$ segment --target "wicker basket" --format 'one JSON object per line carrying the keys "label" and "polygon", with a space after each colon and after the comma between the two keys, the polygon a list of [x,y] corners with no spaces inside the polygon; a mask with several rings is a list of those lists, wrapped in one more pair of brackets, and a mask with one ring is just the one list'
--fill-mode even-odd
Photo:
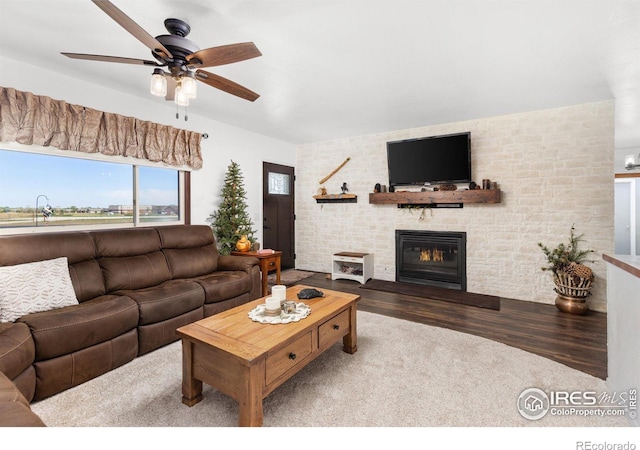
{"label": "wicker basket", "polygon": [[582,298],[589,296],[593,278],[582,278],[571,275],[561,271],[554,272],[555,291],[559,294],[571,297]]}

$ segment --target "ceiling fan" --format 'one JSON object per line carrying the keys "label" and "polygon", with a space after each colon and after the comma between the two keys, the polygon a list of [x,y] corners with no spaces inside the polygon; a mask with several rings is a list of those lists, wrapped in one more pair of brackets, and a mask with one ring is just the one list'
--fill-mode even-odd
{"label": "ceiling fan", "polygon": [[155,67],[152,76],[150,88],[152,94],[164,97],[168,100],[173,100],[180,106],[187,106],[189,99],[196,98],[197,80],[228,93],[253,102],[258,98],[258,94],[228,79],[201,69],[203,67],[219,66],[242,61],[260,56],[262,54],[252,42],[239,43],[202,49],[186,37],[191,31],[190,26],[182,20],[171,18],[165,19],[164,24],[169,34],[153,37],[108,0],[91,0],[101,9],[127,31],[149,48],[155,60],[146,60],[122,57],[62,52],[67,57],[77,59],[151,66]]}

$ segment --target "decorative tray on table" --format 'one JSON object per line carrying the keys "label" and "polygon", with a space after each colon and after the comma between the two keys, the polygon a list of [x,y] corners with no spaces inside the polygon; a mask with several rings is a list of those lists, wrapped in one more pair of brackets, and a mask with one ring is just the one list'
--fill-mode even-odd
{"label": "decorative tray on table", "polygon": [[307,317],[311,312],[311,308],[307,305],[303,303],[296,303],[296,307],[295,312],[289,313],[285,313],[283,310],[279,315],[271,316],[266,314],[266,304],[260,304],[248,313],[249,318],[254,321],[262,323],[275,324],[284,324],[292,322],[296,322]]}

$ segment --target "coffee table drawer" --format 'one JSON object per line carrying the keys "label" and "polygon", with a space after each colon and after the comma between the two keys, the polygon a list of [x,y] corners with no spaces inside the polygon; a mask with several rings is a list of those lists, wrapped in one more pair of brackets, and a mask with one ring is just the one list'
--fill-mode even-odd
{"label": "coffee table drawer", "polygon": [[319,347],[322,348],[333,345],[336,342],[343,336],[349,332],[350,324],[350,315],[349,310],[345,310],[319,326]]}
{"label": "coffee table drawer", "polygon": [[297,364],[305,360],[313,351],[312,338],[312,333],[309,332],[268,357],[266,363],[266,384],[268,385]]}

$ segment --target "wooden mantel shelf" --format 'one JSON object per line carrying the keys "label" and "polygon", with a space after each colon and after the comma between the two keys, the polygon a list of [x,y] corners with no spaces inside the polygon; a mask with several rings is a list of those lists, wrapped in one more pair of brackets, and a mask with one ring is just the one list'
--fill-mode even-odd
{"label": "wooden mantel shelf", "polygon": [[471,203],[500,203],[501,199],[501,191],[498,189],[488,189],[486,190],[467,190],[445,191],[403,192],[402,191],[390,193],[369,193],[369,204],[442,204],[446,203],[450,204]]}

